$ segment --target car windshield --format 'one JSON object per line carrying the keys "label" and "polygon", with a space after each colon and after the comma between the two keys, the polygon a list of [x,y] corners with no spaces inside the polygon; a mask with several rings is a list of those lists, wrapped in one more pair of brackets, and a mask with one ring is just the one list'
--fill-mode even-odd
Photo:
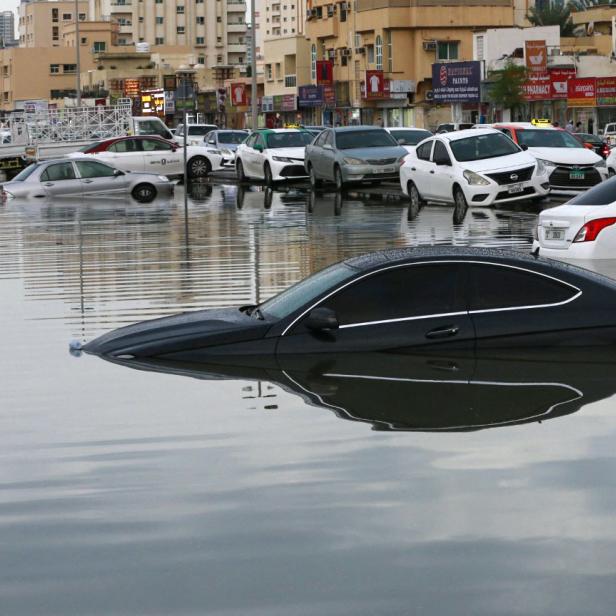
{"label": "car windshield", "polygon": [[304,279],[263,303],[259,307],[263,315],[282,319],[288,316],[315,299],[332,287],[358,274],[356,270],[341,262],[318,272],[310,277]]}
{"label": "car windshield", "polygon": [[24,169],[10,181],[25,181],[35,170],[41,166],[38,162],[30,165]]}
{"label": "car windshield", "polygon": [[450,141],[450,147],[456,160],[461,162],[493,158],[510,155],[521,151],[508,137],[500,133],[491,133]]}
{"label": "car windshield", "polygon": [[287,132],[271,133],[267,134],[266,139],[268,148],[281,148],[304,147],[312,141],[313,137],[310,133],[297,131],[299,132]]}
{"label": "car windshield", "polygon": [[204,136],[217,128],[213,126],[200,126],[190,125],[188,128],[188,134],[192,136]]}
{"label": "car windshield", "polygon": [[612,205],[616,200],[616,178],[611,178],[578,195],[566,203],[568,207],[570,205],[577,206],[593,206]]}
{"label": "car windshield", "polygon": [[397,129],[390,131],[393,137],[400,142],[402,139],[402,145],[417,145],[421,141],[431,136],[433,134],[426,130],[409,130]]}
{"label": "car windshield", "polygon": [[544,129],[525,129],[517,131],[517,139],[519,144],[531,147],[571,148],[585,148],[577,139],[567,132],[562,130]]}
{"label": "car windshield", "polygon": [[224,132],[218,134],[218,142],[225,144],[239,144],[243,142],[247,137],[247,133],[241,132]]}
{"label": "car windshield", "polygon": [[99,146],[102,142],[95,142],[83,146],[76,151],[83,152],[87,152],[92,149]]}
{"label": "car windshield", "polygon": [[389,147],[398,145],[394,138],[386,130],[373,130],[368,129],[364,130],[341,131],[336,133],[336,142],[337,148],[341,150],[352,149],[360,149],[374,147]]}

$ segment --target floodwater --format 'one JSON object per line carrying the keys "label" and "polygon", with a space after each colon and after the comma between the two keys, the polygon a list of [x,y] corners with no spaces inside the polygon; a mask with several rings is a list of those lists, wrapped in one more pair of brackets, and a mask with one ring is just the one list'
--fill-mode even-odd
{"label": "floodwater", "polygon": [[[257,365],[213,376],[210,367],[141,366],[141,371],[88,356],[72,357],[67,350],[70,339],[87,340],[123,324],[185,310],[258,302],[314,271],[345,257],[386,247],[446,243],[529,248],[537,208],[454,210],[428,206],[417,214],[393,197],[310,195],[304,190],[273,192],[219,184],[192,185],[186,217],[180,188],[174,200],[142,206],[131,202],[0,204],[0,321],[2,325],[0,419],[3,442],[0,469],[0,612],[3,616],[186,615],[310,616],[315,615],[606,615],[616,605],[616,410],[614,403],[616,365],[592,357],[495,358],[393,358],[386,366],[378,357],[326,366],[303,365],[268,371]],[[616,267],[605,262],[595,266],[612,274]]]}

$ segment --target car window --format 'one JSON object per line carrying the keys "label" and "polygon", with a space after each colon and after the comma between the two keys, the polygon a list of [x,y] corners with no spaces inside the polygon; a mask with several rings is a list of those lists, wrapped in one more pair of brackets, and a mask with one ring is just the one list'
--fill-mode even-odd
{"label": "car window", "polygon": [[245,142],[244,142],[247,147],[253,147],[255,143],[257,136],[256,134],[251,134]]}
{"label": "car window", "polygon": [[584,148],[583,144],[566,131],[550,129],[526,129],[517,131],[518,143],[530,147],[543,147],[566,148]]}
{"label": "car window", "polygon": [[142,149],[145,151],[168,151],[172,150],[172,146],[165,142],[152,139],[144,139],[141,141]]}
{"label": "car window", "polygon": [[579,194],[569,201],[566,205],[589,206],[610,205],[616,202],[616,178],[612,178],[598,184],[586,191]]}
{"label": "car window", "polygon": [[325,143],[328,136],[329,131],[325,131],[319,135],[314,142],[314,146],[315,145],[322,147]]}
{"label": "car window", "polygon": [[512,133],[509,129],[505,128],[497,129],[498,131],[499,129],[502,133],[510,138],[514,138],[512,137]]}
{"label": "car window", "polygon": [[545,276],[516,268],[490,265],[473,265],[471,280],[471,310],[491,310],[560,303],[573,297],[578,291],[570,286]]}
{"label": "car window", "polygon": [[454,130],[454,125],[452,124],[442,124],[438,126],[437,132],[450,132]]}
{"label": "car window", "polygon": [[216,130],[217,127],[212,125],[188,125],[188,132],[189,136],[204,136],[208,135],[211,131]]}
{"label": "car window", "polygon": [[292,132],[269,133],[266,137],[267,147],[272,148],[303,147],[310,143],[313,137],[310,133],[302,131]]}
{"label": "car window", "polygon": [[426,160],[426,161],[430,160],[430,155],[433,143],[433,139],[423,144],[416,149],[417,157],[421,160]]}
{"label": "car window", "polygon": [[243,142],[247,137],[247,133],[239,131],[228,131],[224,132],[220,132],[218,135],[218,142],[221,144],[239,144]]}
{"label": "car window", "polygon": [[114,175],[115,170],[110,166],[94,161],[77,161],[76,163],[79,173],[82,178],[110,177]]}
{"label": "car window", "polygon": [[398,145],[390,133],[382,129],[363,129],[358,130],[342,131],[337,133],[336,140],[337,146],[340,150],[360,148],[379,147],[389,147]]}
{"label": "car window", "polygon": [[500,133],[495,132],[451,141],[450,146],[455,159],[461,162],[500,157],[518,153],[520,149],[511,139]]}
{"label": "car window", "polygon": [[206,143],[209,145],[215,145],[216,141],[216,137],[215,133],[211,133],[207,136]]}
{"label": "car window", "polygon": [[256,141],[257,145],[259,145],[264,149],[266,148],[264,136],[260,134],[259,134]]}
{"label": "car window", "polygon": [[168,129],[164,126],[158,122],[151,120],[137,122],[138,134],[145,135],[155,135],[166,136],[168,133]]}
{"label": "car window", "polygon": [[433,161],[442,161],[447,160],[452,161],[446,147],[441,141],[435,139],[435,143],[432,158]]}
{"label": "car window", "polygon": [[327,132],[324,138],[323,144],[326,145],[330,145],[334,148],[334,132],[332,131],[327,131]]}
{"label": "car window", "polygon": [[341,325],[355,324],[436,314],[444,314],[466,310],[465,300],[458,284],[458,272],[461,267],[456,264],[432,264],[400,267],[372,275],[352,284],[324,301],[319,305],[334,310]]}
{"label": "car window", "polygon": [[41,175],[41,181],[59,181],[76,179],[73,164],[69,162],[65,163],[61,163],[50,165]]}
{"label": "car window", "polygon": [[11,181],[24,181],[36,170],[42,166],[38,163],[32,163],[21,171],[21,172],[14,177]]}
{"label": "car window", "polygon": [[183,134],[184,129],[183,125],[179,124],[177,128],[175,134],[177,136],[182,136]]}
{"label": "car window", "polygon": [[83,146],[76,151],[81,152],[85,153],[95,149],[103,143],[104,142],[98,142],[90,143]]}
{"label": "car window", "polygon": [[392,129],[390,132],[395,139],[402,142],[401,145],[417,145],[421,141],[432,136],[432,133],[426,130],[416,129],[418,130]]}
{"label": "car window", "polygon": [[120,153],[135,152],[139,151],[139,145],[137,140],[133,139],[127,139],[125,140],[118,141],[109,146],[108,151],[113,152]]}

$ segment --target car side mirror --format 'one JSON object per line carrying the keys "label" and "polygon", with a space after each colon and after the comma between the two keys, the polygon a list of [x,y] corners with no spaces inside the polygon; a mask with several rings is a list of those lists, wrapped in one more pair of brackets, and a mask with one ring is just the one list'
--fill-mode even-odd
{"label": "car side mirror", "polygon": [[331,144],[327,143],[323,145],[323,148],[329,150],[333,150],[333,146]]}
{"label": "car side mirror", "polygon": [[114,169],[113,174],[114,177],[117,177],[125,175],[124,172],[118,169]]}
{"label": "car side mirror", "polygon": [[253,146],[254,150],[255,150],[259,152],[263,152],[263,146],[259,144],[256,144]]}
{"label": "car side mirror", "polygon": [[527,151],[529,148],[528,149],[528,145],[524,144],[521,144],[520,146],[523,151]]}
{"label": "car side mirror", "polygon": [[327,330],[333,330],[338,329],[339,325],[336,314],[332,309],[324,307],[320,307],[312,310],[309,314],[305,322],[307,328],[316,332]]}

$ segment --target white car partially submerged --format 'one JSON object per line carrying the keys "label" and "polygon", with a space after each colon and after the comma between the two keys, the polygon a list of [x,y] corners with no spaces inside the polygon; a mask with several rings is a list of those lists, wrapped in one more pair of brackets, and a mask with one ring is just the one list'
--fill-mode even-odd
{"label": "white car partially submerged", "polygon": [[575,197],[565,204],[542,211],[539,218],[533,249],[538,250],[540,255],[558,259],[586,260],[591,259],[616,259],[616,177],[608,180]]}
{"label": "white car partially submerged", "polygon": [[454,203],[457,207],[476,206],[487,206],[527,199],[543,199],[549,192],[548,176],[544,165],[519,147],[510,139],[498,131],[491,129],[470,129],[436,135],[422,142],[406,158],[400,170],[401,190],[410,197],[412,206],[417,207],[426,201],[449,204]]}

